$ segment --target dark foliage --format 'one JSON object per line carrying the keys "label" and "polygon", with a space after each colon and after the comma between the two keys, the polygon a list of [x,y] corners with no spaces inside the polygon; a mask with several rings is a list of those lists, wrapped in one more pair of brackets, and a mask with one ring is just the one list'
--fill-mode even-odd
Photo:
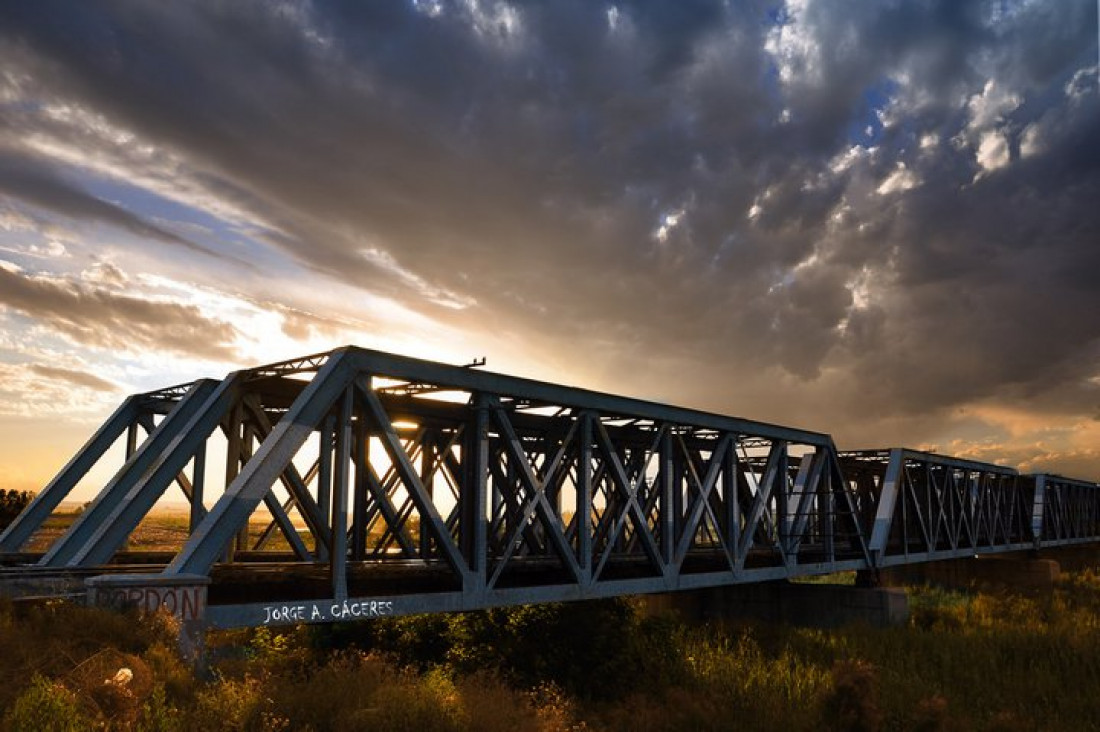
{"label": "dark foliage", "polygon": [[29,491],[8,490],[0,489],[0,529],[7,527],[31,501],[35,495]]}
{"label": "dark foliage", "polygon": [[678,626],[667,618],[646,618],[626,599],[522,606],[443,616],[412,616],[365,624],[337,626],[317,631],[318,644],[336,648],[350,646],[387,653],[400,663],[421,671],[444,665],[463,675],[488,670],[525,689],[550,681],[575,698],[593,700],[618,699],[647,685],[661,689],[685,673],[675,634]]}

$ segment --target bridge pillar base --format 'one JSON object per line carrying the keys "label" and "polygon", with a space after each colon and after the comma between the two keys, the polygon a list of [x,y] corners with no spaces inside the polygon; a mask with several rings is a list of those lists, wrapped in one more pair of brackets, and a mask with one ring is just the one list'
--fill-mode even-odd
{"label": "bridge pillar base", "polygon": [[172,617],[178,626],[178,646],[181,657],[200,671],[205,663],[206,601],[210,577],[201,575],[175,575],[171,576],[140,574],[123,575],[102,575],[86,579],[87,604],[118,610],[136,608],[140,614],[165,613]]}
{"label": "bridge pillar base", "polygon": [[1008,589],[1020,592],[1039,594],[1051,592],[1060,574],[1059,563],[1050,559],[1039,559],[1023,557],[984,557],[938,561],[884,568],[879,571],[879,581],[884,586],[927,584],[953,589],[967,590],[980,589]]}
{"label": "bridge pillar base", "polygon": [[686,619],[701,620],[725,619],[741,617],[777,622],[806,627],[831,628],[853,623],[862,623],[877,627],[901,626],[908,622],[909,613],[907,593],[897,588],[869,588],[840,585],[801,584],[779,581],[722,587],[646,596],[647,611],[655,614],[674,613]]}

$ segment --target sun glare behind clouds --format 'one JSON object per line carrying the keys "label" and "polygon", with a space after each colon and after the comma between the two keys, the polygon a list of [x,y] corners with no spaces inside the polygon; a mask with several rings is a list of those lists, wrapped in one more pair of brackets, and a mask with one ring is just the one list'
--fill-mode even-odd
{"label": "sun glare behind clouds", "polygon": [[352,343],[456,364],[487,355],[492,369],[832,432],[840,446],[926,445],[1024,467],[1100,477],[1096,448],[1100,361],[1100,248],[1100,101],[1097,6],[1092,2],[886,3],[567,2],[240,3],[72,4],[45,0],[0,7],[0,480],[37,489],[125,394]]}

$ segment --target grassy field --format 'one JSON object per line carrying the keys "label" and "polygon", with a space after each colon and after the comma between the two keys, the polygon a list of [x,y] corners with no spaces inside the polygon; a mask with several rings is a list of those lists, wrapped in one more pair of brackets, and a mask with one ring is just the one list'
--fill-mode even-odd
{"label": "grassy field", "polygon": [[[645,615],[633,600],[497,609],[479,613],[385,619],[353,625],[301,627],[276,634],[266,629],[210,634],[212,676],[198,678],[174,656],[174,629],[163,619],[141,619],[59,603],[32,607],[0,606],[0,729],[23,730],[436,730],[881,730],[1100,730],[1100,632],[1100,574],[1088,571],[1065,574],[1051,596],[949,592],[912,587],[909,627],[879,630],[857,625],[829,632],[742,620],[696,627]],[[126,548],[158,550],[179,548],[187,535],[188,516],[184,510],[160,510],[140,525]],[[75,519],[75,512],[54,515],[30,548],[43,548]],[[268,522],[260,515],[249,526],[254,541]],[[852,582],[846,575],[825,577],[829,582]]]}
{"label": "grassy field", "polygon": [[[188,537],[189,513],[187,508],[157,508],[140,523],[128,539],[123,549],[139,551],[179,550]],[[33,552],[45,551],[79,516],[80,511],[71,509],[56,512],[47,519],[27,544],[26,551]],[[250,545],[258,539],[270,523],[270,516],[261,510],[252,517],[249,524]],[[275,529],[265,549],[276,551],[289,549],[289,544],[279,531]],[[299,527],[299,536],[308,544],[311,540],[308,532],[303,525]]]}
{"label": "grassy field", "polygon": [[299,627],[277,635],[265,629],[211,635],[212,677],[199,680],[172,653],[172,631],[163,620],[142,620],[58,603],[26,609],[0,606],[0,717],[3,729],[232,730],[746,730],[1086,730],[1100,726],[1100,575],[1087,571],[1065,574],[1052,595],[963,594],[914,588],[909,627],[880,630],[856,625],[830,632],[746,621],[689,627],[667,618],[646,617],[631,600],[523,607],[453,615],[397,618],[343,626]]}
{"label": "grassy field", "polygon": [[[188,538],[189,512],[187,508],[167,507],[157,507],[135,529],[121,549],[136,551],[178,551]],[[26,545],[25,550],[29,552],[42,552],[49,548],[79,516],[82,509],[78,507],[68,507],[52,514]],[[272,518],[262,507],[254,513],[249,522],[249,549],[268,529]],[[268,551],[290,551],[290,546],[285,537],[279,530],[275,528],[262,549]],[[313,540],[303,521],[295,515],[292,522],[305,545],[312,548]],[[368,546],[372,546],[381,539],[384,528],[381,522],[377,522],[368,535]],[[418,519],[414,516],[407,519],[406,527],[411,536],[416,536],[419,529]]]}

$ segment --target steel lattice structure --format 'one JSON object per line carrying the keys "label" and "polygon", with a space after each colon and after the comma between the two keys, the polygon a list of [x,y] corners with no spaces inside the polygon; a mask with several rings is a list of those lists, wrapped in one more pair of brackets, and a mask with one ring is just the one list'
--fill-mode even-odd
{"label": "steel lattice structure", "polygon": [[[0,550],[9,566],[0,576],[11,587],[107,574],[139,572],[138,580],[212,579],[205,619],[217,627],[325,620],[701,588],[851,570],[872,572],[891,565],[1096,541],[1100,536],[1100,486],[1050,475],[1024,476],[1009,468],[901,449],[839,453],[828,435],[350,347],[128,398],[0,538]],[[175,555],[146,557],[124,552],[126,540],[164,494],[177,485],[191,506],[188,539]],[[123,463],[79,518],[40,555],[22,551],[53,511],[117,442],[123,444]],[[248,535],[249,520],[261,514],[268,523],[257,537]],[[224,472],[207,465],[208,456],[224,454]]]}

